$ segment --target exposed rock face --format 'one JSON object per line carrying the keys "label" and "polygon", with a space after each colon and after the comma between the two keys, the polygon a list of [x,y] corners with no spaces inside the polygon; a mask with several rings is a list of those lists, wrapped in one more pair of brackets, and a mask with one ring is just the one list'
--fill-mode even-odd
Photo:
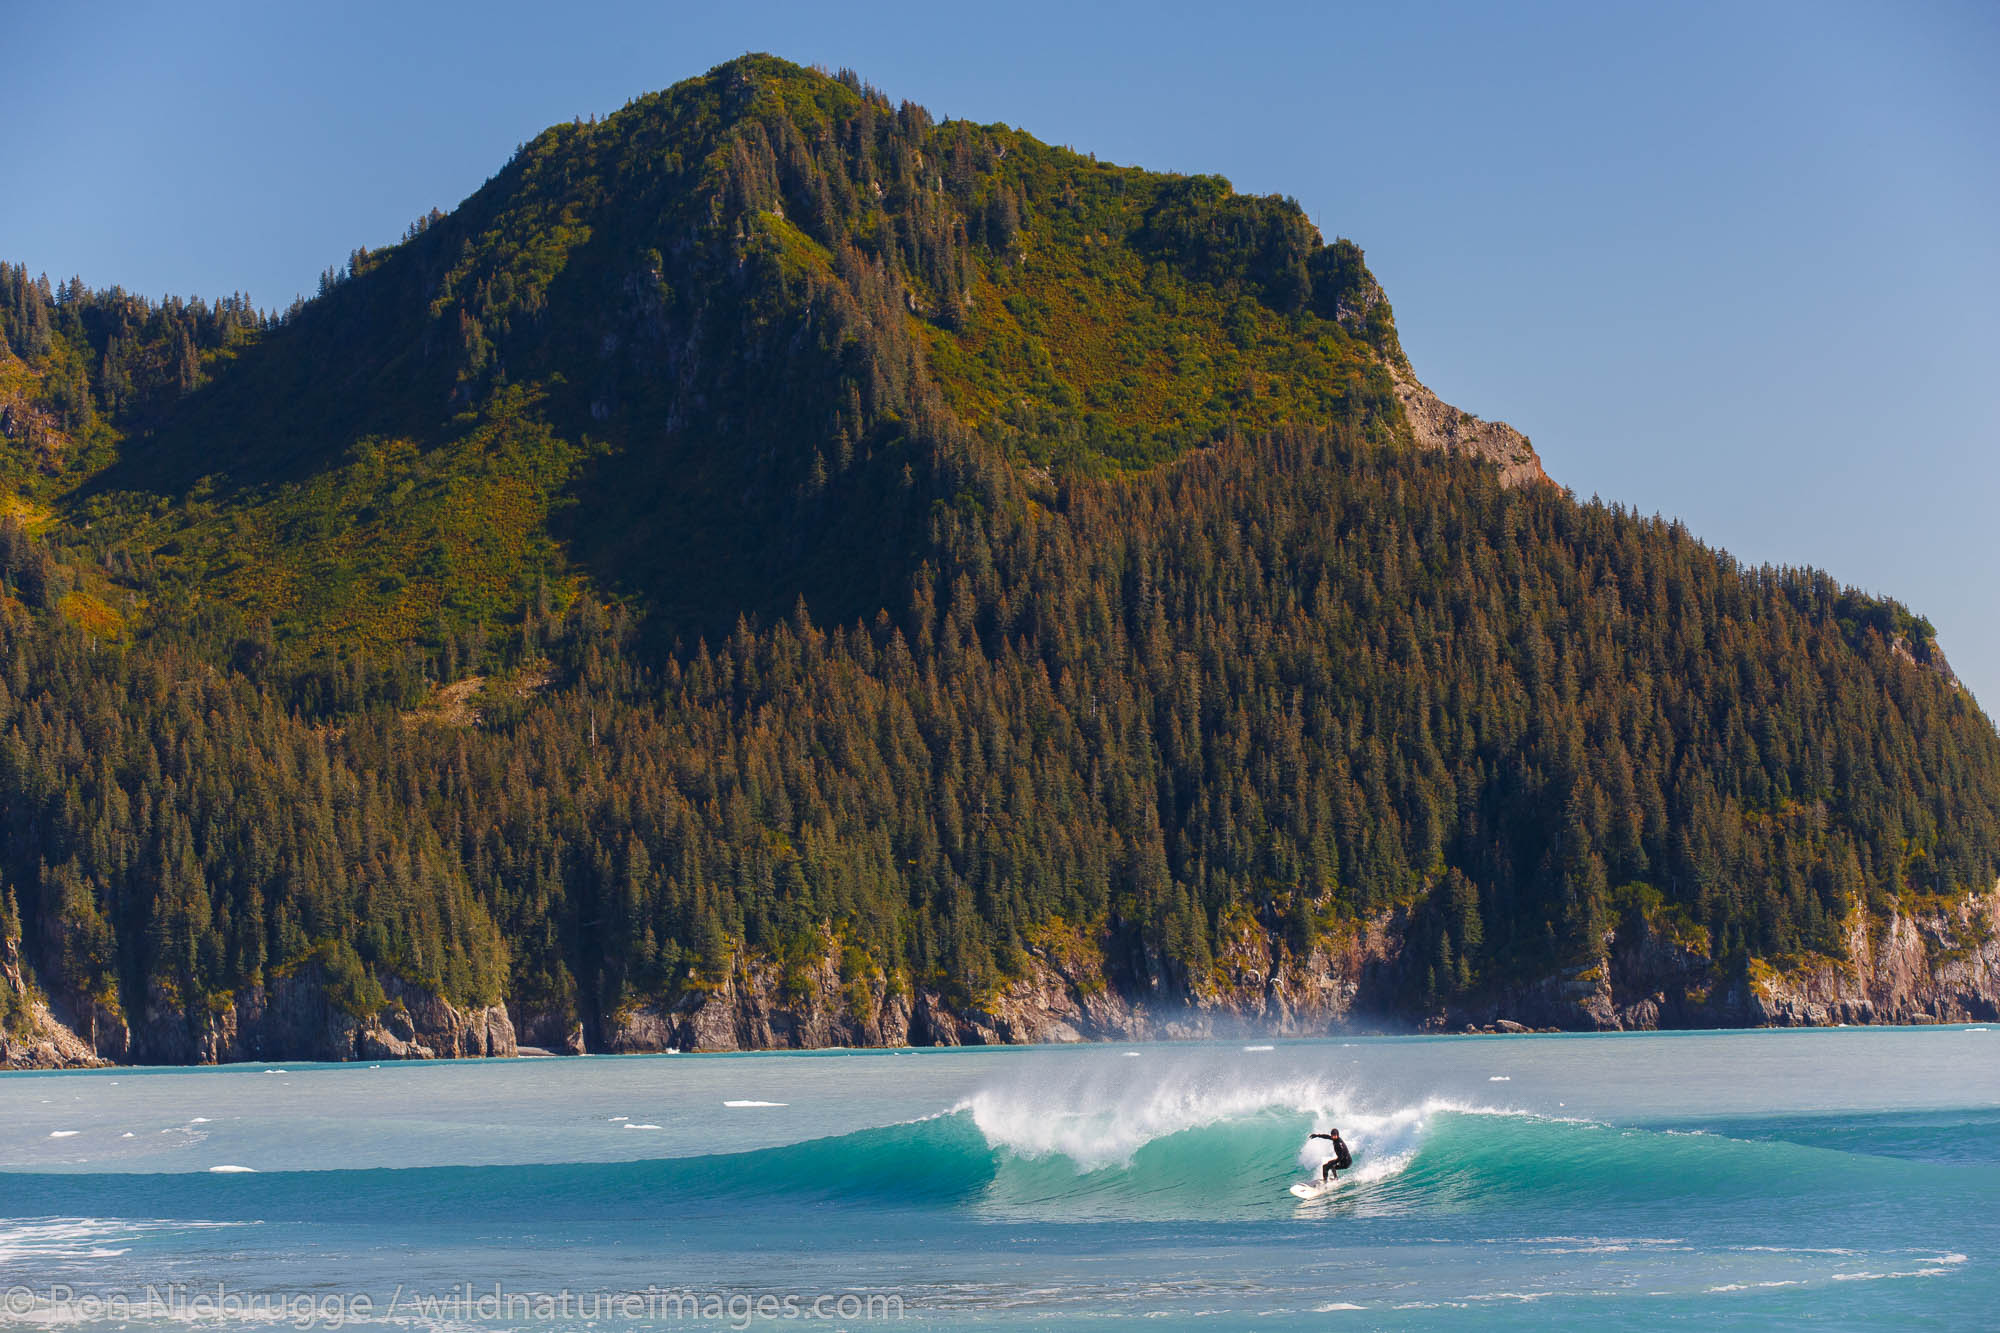
{"label": "exposed rock face", "polygon": [[44,998],[30,985],[19,955],[18,941],[0,933],[0,1002],[0,1011],[10,1015],[13,1021],[0,1025],[0,1068],[58,1069],[92,1067],[106,1061],[51,1012]]}
{"label": "exposed rock face", "polygon": [[309,965],[238,998],[230,1007],[209,1013],[187,1014],[167,993],[149,995],[144,1016],[133,1025],[98,1005],[53,1016],[44,1005],[41,1034],[21,1052],[0,1037],[0,1066],[97,1064],[108,1061],[171,1065],[280,1059],[325,1061],[454,1058],[515,1055],[517,1051],[514,1029],[503,1006],[460,1009],[427,991],[388,977],[382,981],[390,1003],[381,1013],[365,1019],[348,1012],[330,999],[323,972]]}
{"label": "exposed rock face", "polygon": [[1443,402],[1403,367],[1391,365],[1396,395],[1403,407],[1417,445],[1421,447],[1484,459],[1498,466],[1503,486],[1551,482],[1527,437],[1503,422],[1488,422]]}
{"label": "exposed rock face", "polygon": [[906,1000],[876,979],[856,1016],[829,957],[791,999],[779,995],[775,968],[740,964],[724,984],[687,995],[670,1007],[645,1007],[621,1018],[606,1049],[687,1051],[894,1045],[954,1045],[1192,1038],[1248,1033],[1303,1035],[1376,1027],[1599,1030],[1943,1022],[2000,1019],[2000,885],[1992,892],[1869,925],[1858,918],[1850,930],[1846,961],[1827,959],[1782,974],[1754,963],[1748,976],[1727,974],[1704,955],[1635,920],[1611,934],[1602,959],[1440,1013],[1413,1015],[1396,1002],[1398,967],[1405,918],[1394,912],[1298,955],[1249,925],[1226,941],[1210,978],[1183,988],[1155,964],[1142,964],[1140,976],[1113,977],[1095,944],[1073,937],[1036,947],[1028,972],[984,1003],[954,1007],[936,992],[919,988]]}
{"label": "exposed rock face", "polygon": [[[739,958],[725,980],[606,1016],[593,1048],[615,1053],[1168,1039],[1247,1034],[1304,1035],[1359,1029],[1593,1030],[1946,1022],[2000,1019],[2000,885],[1992,892],[1851,923],[1845,960],[1822,959],[1782,973],[1755,963],[1747,974],[1726,974],[1702,953],[1635,919],[1608,934],[1602,959],[1444,1011],[1414,1015],[1395,1001],[1405,916],[1394,912],[1296,953],[1249,922],[1225,937],[1212,972],[1190,985],[1159,959],[1141,958],[1114,969],[1097,940],[1054,932],[1032,951],[1029,969],[994,996],[968,1005],[879,975],[843,978],[832,941],[816,964],[787,970],[768,960]],[[0,1067],[78,1067],[112,1060],[180,1064],[269,1059],[376,1060],[515,1055],[517,1022],[501,1007],[461,1010],[428,993],[391,980],[389,1008],[365,1022],[334,1005],[318,970],[306,967],[212,1016],[188,1018],[158,996],[133,1030],[95,1010],[95,1040],[87,1040],[35,998],[27,1020],[0,1035]],[[523,1013],[516,1019],[549,1050],[584,1051],[584,1026],[573,1014]],[[33,998],[12,955],[0,950],[0,983]]]}
{"label": "exposed rock face", "polygon": [[1909,637],[1900,634],[1892,638],[1889,645],[1892,652],[1904,661],[1932,672],[1956,689],[1963,689],[1963,685],[1950,666],[1942,650],[1933,639],[1924,639],[1913,646]]}
{"label": "exposed rock face", "polygon": [[510,1001],[506,1006],[506,1012],[519,1043],[557,1054],[583,1054],[587,1049],[583,1025],[571,1012],[539,1006],[526,1006]]}
{"label": "exposed rock face", "polygon": [[2000,1019],[2000,885],[1993,892],[1892,914],[1886,921],[1871,922],[1858,915],[1848,925],[1845,960],[1819,959],[1782,972],[1754,962],[1748,975],[1725,975],[1707,958],[1636,922],[1613,934],[1603,960],[1451,1013],[1446,1023],[1492,1023],[1503,1017],[1536,1026],[1589,1030],[1951,1022]]}
{"label": "exposed rock face", "polygon": [[1100,948],[1076,935],[1058,936],[1034,948],[1028,972],[982,1003],[955,1006],[936,991],[920,987],[907,997],[878,976],[864,986],[842,985],[830,955],[789,1000],[778,996],[774,970],[759,964],[739,965],[725,984],[686,996],[670,1009],[647,1007],[623,1018],[607,1048],[615,1051],[771,1049],[817,1046],[966,1045],[1192,1038],[1236,1032],[1306,1035],[1334,1030],[1372,1016],[1371,988],[1378,989],[1403,922],[1393,915],[1299,956],[1252,927],[1232,936],[1213,976],[1189,989],[1156,960],[1141,960],[1144,977],[1114,977]]}
{"label": "exposed rock face", "polygon": [[613,1014],[605,1026],[604,1049],[619,1053],[669,1050],[700,1051],[956,1044],[932,1039],[924,998],[920,993],[914,1005],[879,975],[843,981],[830,940],[827,952],[810,968],[786,972],[765,959],[739,959],[728,977],[717,985],[691,987],[673,1001],[643,1005]]}

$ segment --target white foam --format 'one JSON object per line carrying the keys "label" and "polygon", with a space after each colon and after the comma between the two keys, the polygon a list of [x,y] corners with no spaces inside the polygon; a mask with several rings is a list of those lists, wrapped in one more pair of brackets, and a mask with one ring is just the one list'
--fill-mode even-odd
{"label": "white foam", "polygon": [[1348,1302],[1333,1302],[1313,1307],[1315,1313],[1323,1313],[1343,1311],[1356,1311],[1365,1309],[1368,1307]]}
{"label": "white foam", "polygon": [[247,1174],[256,1173],[256,1169],[246,1166],[230,1164],[222,1164],[209,1167],[207,1172],[215,1174]]}
{"label": "white foam", "polygon": [[1028,1158],[1065,1158],[1085,1172],[1129,1165],[1134,1153],[1147,1144],[1178,1133],[1257,1118],[1298,1131],[1297,1165],[1315,1173],[1327,1155],[1321,1142],[1305,1138],[1307,1131],[1339,1127],[1354,1150],[1357,1165],[1347,1178],[1368,1183],[1401,1173],[1414,1158],[1430,1119],[1439,1112],[1524,1116],[1529,1113],[1434,1099],[1406,1106],[1374,1106],[1316,1078],[1248,1079],[1225,1068],[1163,1064],[1157,1069],[1046,1083],[1016,1080],[984,1089],[952,1109],[969,1113],[989,1144]]}
{"label": "white foam", "polygon": [[62,1139],[75,1136],[81,1131],[71,1130],[58,1130],[56,1131],[51,1131],[48,1137],[55,1139]]}
{"label": "white foam", "polygon": [[185,1222],[77,1217],[53,1217],[0,1224],[0,1269],[8,1268],[25,1259],[58,1260],[116,1258],[129,1252],[120,1244],[148,1234],[251,1225],[232,1222]]}
{"label": "white foam", "polygon": [[204,1117],[195,1117],[188,1121],[189,1125],[211,1123],[210,1118]]}
{"label": "white foam", "polygon": [[781,1102],[758,1100],[724,1100],[723,1105],[729,1108],[767,1108],[784,1107],[789,1105]]}
{"label": "white foam", "polygon": [[1603,1247],[1616,1250],[1628,1250],[1634,1246],[1642,1248],[1686,1247],[1686,1237],[1608,1237],[1592,1235],[1564,1235],[1480,1238],[1477,1243],[1497,1245],[1550,1245],[1583,1247],[1579,1252],[1592,1252],[1592,1247]]}

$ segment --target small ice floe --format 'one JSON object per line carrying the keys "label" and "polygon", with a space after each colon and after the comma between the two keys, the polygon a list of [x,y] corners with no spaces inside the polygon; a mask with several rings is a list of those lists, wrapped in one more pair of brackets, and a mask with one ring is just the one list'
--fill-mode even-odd
{"label": "small ice floe", "polygon": [[1142,1053],[1135,1051],[1127,1051],[1123,1053],[1125,1058],[1139,1058]]}
{"label": "small ice floe", "polygon": [[267,1075],[283,1075],[289,1072],[284,1069],[267,1069],[261,1072]]}
{"label": "small ice floe", "polygon": [[661,1125],[649,1123],[637,1123],[629,1122],[624,1124],[623,1128],[630,1130],[649,1130],[654,1131],[662,1129]]}
{"label": "small ice floe", "polygon": [[1511,1076],[1501,1075],[1489,1076],[1489,1082],[1506,1082],[1511,1081]]}
{"label": "small ice floe", "polygon": [[71,1130],[58,1130],[50,1132],[49,1137],[53,1139],[62,1139],[75,1136],[81,1131]]}
{"label": "small ice floe", "polygon": [[192,1125],[198,1124],[211,1123],[210,1118],[204,1117],[194,1117],[188,1123]]}
{"label": "small ice floe", "polygon": [[764,1108],[785,1107],[787,1103],[759,1100],[724,1100],[723,1105],[728,1108]]}
{"label": "small ice floe", "polygon": [[629,1121],[629,1116],[621,1115],[609,1117],[609,1121],[613,1123],[624,1122]]}
{"label": "small ice floe", "polygon": [[232,1164],[222,1164],[209,1167],[208,1172],[214,1174],[251,1174],[256,1173],[255,1169],[250,1167]]}
{"label": "small ice floe", "polygon": [[1260,1044],[1256,1045],[1247,1045],[1242,1048],[1246,1052],[1269,1052],[1274,1050],[1274,1046],[1267,1044]]}
{"label": "small ice floe", "polygon": [[130,1131],[126,1131],[121,1136],[121,1138],[131,1138],[136,1137],[134,1133]]}

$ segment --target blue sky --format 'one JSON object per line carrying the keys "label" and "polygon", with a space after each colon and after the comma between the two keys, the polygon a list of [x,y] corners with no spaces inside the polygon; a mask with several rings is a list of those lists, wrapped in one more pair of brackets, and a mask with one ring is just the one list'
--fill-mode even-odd
{"label": "blue sky", "polygon": [[282,306],[356,246],[386,244],[430,206],[452,207],[549,122],[601,112],[750,49],[843,67],[940,115],[1004,121],[1114,161],[1228,175],[1241,190],[1294,194],[1327,232],[1356,239],[1387,288],[1417,372],[1450,401],[1529,432],[1553,475],[1579,492],[1675,516],[1746,561],[1815,565],[1932,616],[1954,666],[1990,709],[2000,709],[2000,539],[2000,78],[2000,6],[1987,4],[1365,5],[630,5],[426,4],[77,6],[28,0],[7,10],[8,81],[0,90],[0,258],[156,295],[244,292]]}

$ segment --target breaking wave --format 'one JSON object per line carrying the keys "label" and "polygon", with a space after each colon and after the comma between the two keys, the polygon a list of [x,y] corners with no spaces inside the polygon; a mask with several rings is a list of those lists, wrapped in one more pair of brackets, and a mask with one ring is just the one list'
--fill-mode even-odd
{"label": "breaking wave", "polygon": [[[329,1171],[63,1177],[63,1194],[85,1207],[128,1216],[187,1210],[211,1218],[365,1220],[384,1207],[432,1209],[441,1220],[476,1210],[549,1218],[645,1215],[668,1203],[682,1214],[762,1200],[908,1209],[954,1209],[1051,1220],[1311,1217],[1313,1210],[1381,1215],[1502,1203],[1659,1201],[1679,1197],[1815,1197],[1915,1165],[1806,1143],[1616,1127],[1440,1098],[1390,1105],[1313,1078],[1248,1082],[1239,1074],[1163,1069],[1149,1078],[1015,1082],[982,1091],[943,1113],[845,1134],[751,1151],[623,1162]],[[1310,1132],[1339,1127],[1356,1157],[1337,1192],[1303,1206],[1286,1194],[1287,1184],[1314,1176],[1327,1150]]]}

